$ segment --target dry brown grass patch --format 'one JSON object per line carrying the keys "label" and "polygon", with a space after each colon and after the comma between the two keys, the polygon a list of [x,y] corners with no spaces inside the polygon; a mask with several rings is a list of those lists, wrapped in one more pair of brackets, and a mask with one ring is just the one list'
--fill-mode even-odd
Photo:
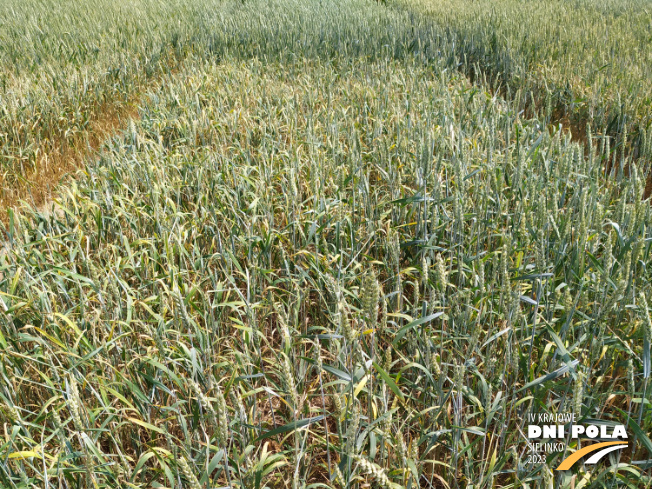
{"label": "dry brown grass patch", "polygon": [[[87,129],[78,133],[71,137],[52,142],[41,151],[42,155],[35,166],[27,170],[22,181],[7,182],[6,178],[0,177],[0,184],[2,191],[0,198],[0,205],[5,209],[19,206],[22,200],[28,202],[36,207],[41,207],[53,198],[53,190],[74,172],[82,166],[85,161],[97,153],[105,140],[124,126],[124,122],[137,117],[137,107],[138,97],[134,96],[125,103],[108,102],[99,106],[94,112],[95,116],[89,124]],[[4,212],[1,219],[5,220],[7,216]]]}

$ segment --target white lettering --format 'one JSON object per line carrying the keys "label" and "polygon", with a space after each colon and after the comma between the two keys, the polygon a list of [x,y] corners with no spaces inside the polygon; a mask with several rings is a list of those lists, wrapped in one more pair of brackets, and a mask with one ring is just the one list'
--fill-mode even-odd
{"label": "white lettering", "polygon": [[590,438],[592,439],[598,436],[599,432],[599,429],[595,426],[593,425],[589,425],[586,429],[586,435]]}
{"label": "white lettering", "polygon": [[571,432],[572,439],[573,438],[578,438],[580,434],[584,434],[585,429],[583,425],[572,425]]}
{"label": "white lettering", "polygon": [[628,438],[624,425],[617,425],[616,427],[615,425],[613,436],[614,438],[619,437]]}
{"label": "white lettering", "polygon": [[540,427],[536,425],[529,425],[528,428],[528,438],[537,438],[541,436],[541,431],[542,433],[541,427]]}
{"label": "white lettering", "polygon": [[600,428],[600,434],[601,438],[605,438],[609,439],[614,437],[612,435],[608,433],[607,428],[609,428],[605,425],[601,425]]}

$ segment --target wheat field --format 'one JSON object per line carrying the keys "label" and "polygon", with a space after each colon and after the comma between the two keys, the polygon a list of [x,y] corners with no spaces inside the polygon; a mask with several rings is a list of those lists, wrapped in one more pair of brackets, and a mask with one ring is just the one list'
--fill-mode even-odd
{"label": "wheat field", "polygon": [[[67,3],[56,0],[9,1],[0,8],[0,57],[3,61],[0,126],[5,204],[0,267],[0,488],[278,488],[307,489],[330,488],[640,488],[652,486],[650,347],[652,339],[652,213],[646,189],[652,157],[646,54],[635,45],[652,31],[646,2],[577,0],[564,35],[576,41],[579,31],[629,21],[632,30],[596,51],[626,58],[617,76],[606,70],[610,90],[597,82],[583,86],[594,102],[576,103],[560,96],[562,84],[575,94],[575,77],[596,66],[571,42],[569,64],[560,63],[546,50],[561,2],[500,1],[492,8],[487,2],[330,0],[158,1]],[[532,463],[526,421],[533,413],[571,413],[584,423],[627,426],[630,446],[595,465],[579,464],[568,472],[553,469],[585,443],[563,438],[563,449]],[[504,20],[502,35],[487,41],[490,23],[479,15],[485,6]],[[516,25],[525,14],[540,21],[521,45]],[[543,62],[536,72],[529,57],[534,44]],[[497,62],[508,51],[512,70]],[[479,57],[475,45],[494,46]]]}

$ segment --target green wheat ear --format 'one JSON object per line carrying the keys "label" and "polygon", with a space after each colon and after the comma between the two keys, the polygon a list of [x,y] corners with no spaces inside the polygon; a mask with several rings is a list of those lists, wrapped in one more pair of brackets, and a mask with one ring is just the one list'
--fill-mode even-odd
{"label": "green wheat ear", "polygon": [[370,329],[376,329],[378,321],[378,313],[379,285],[375,273],[372,269],[364,278],[361,293],[361,300],[363,309],[367,323]]}
{"label": "green wheat ear", "polygon": [[190,467],[185,457],[181,456],[177,461],[179,467],[184,477],[189,485],[191,489],[201,489],[201,485],[198,480],[196,476]]}
{"label": "green wheat ear", "polygon": [[575,413],[578,415],[578,419],[581,418],[582,412],[582,405],[583,401],[584,389],[585,374],[579,369],[576,374],[576,378],[574,384],[572,401],[573,411]]}
{"label": "green wheat ear", "polygon": [[639,295],[641,302],[642,313],[644,320],[644,327],[645,337],[648,342],[652,342],[652,321],[649,310],[647,300],[645,295],[642,291]]}
{"label": "green wheat ear", "polygon": [[230,436],[229,419],[229,415],[226,401],[219,385],[216,389],[217,407],[218,435],[221,447],[226,447]]}

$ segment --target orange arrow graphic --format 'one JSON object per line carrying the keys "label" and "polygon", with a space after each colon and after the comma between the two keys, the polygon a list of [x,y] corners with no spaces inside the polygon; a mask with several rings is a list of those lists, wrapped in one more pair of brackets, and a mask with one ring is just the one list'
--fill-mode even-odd
{"label": "orange arrow graphic", "polygon": [[604,442],[590,445],[583,448],[574,453],[565,459],[555,470],[567,470],[571,468],[579,459],[590,453],[603,448],[614,445],[623,445],[627,444],[623,441],[617,441],[613,442]]}

